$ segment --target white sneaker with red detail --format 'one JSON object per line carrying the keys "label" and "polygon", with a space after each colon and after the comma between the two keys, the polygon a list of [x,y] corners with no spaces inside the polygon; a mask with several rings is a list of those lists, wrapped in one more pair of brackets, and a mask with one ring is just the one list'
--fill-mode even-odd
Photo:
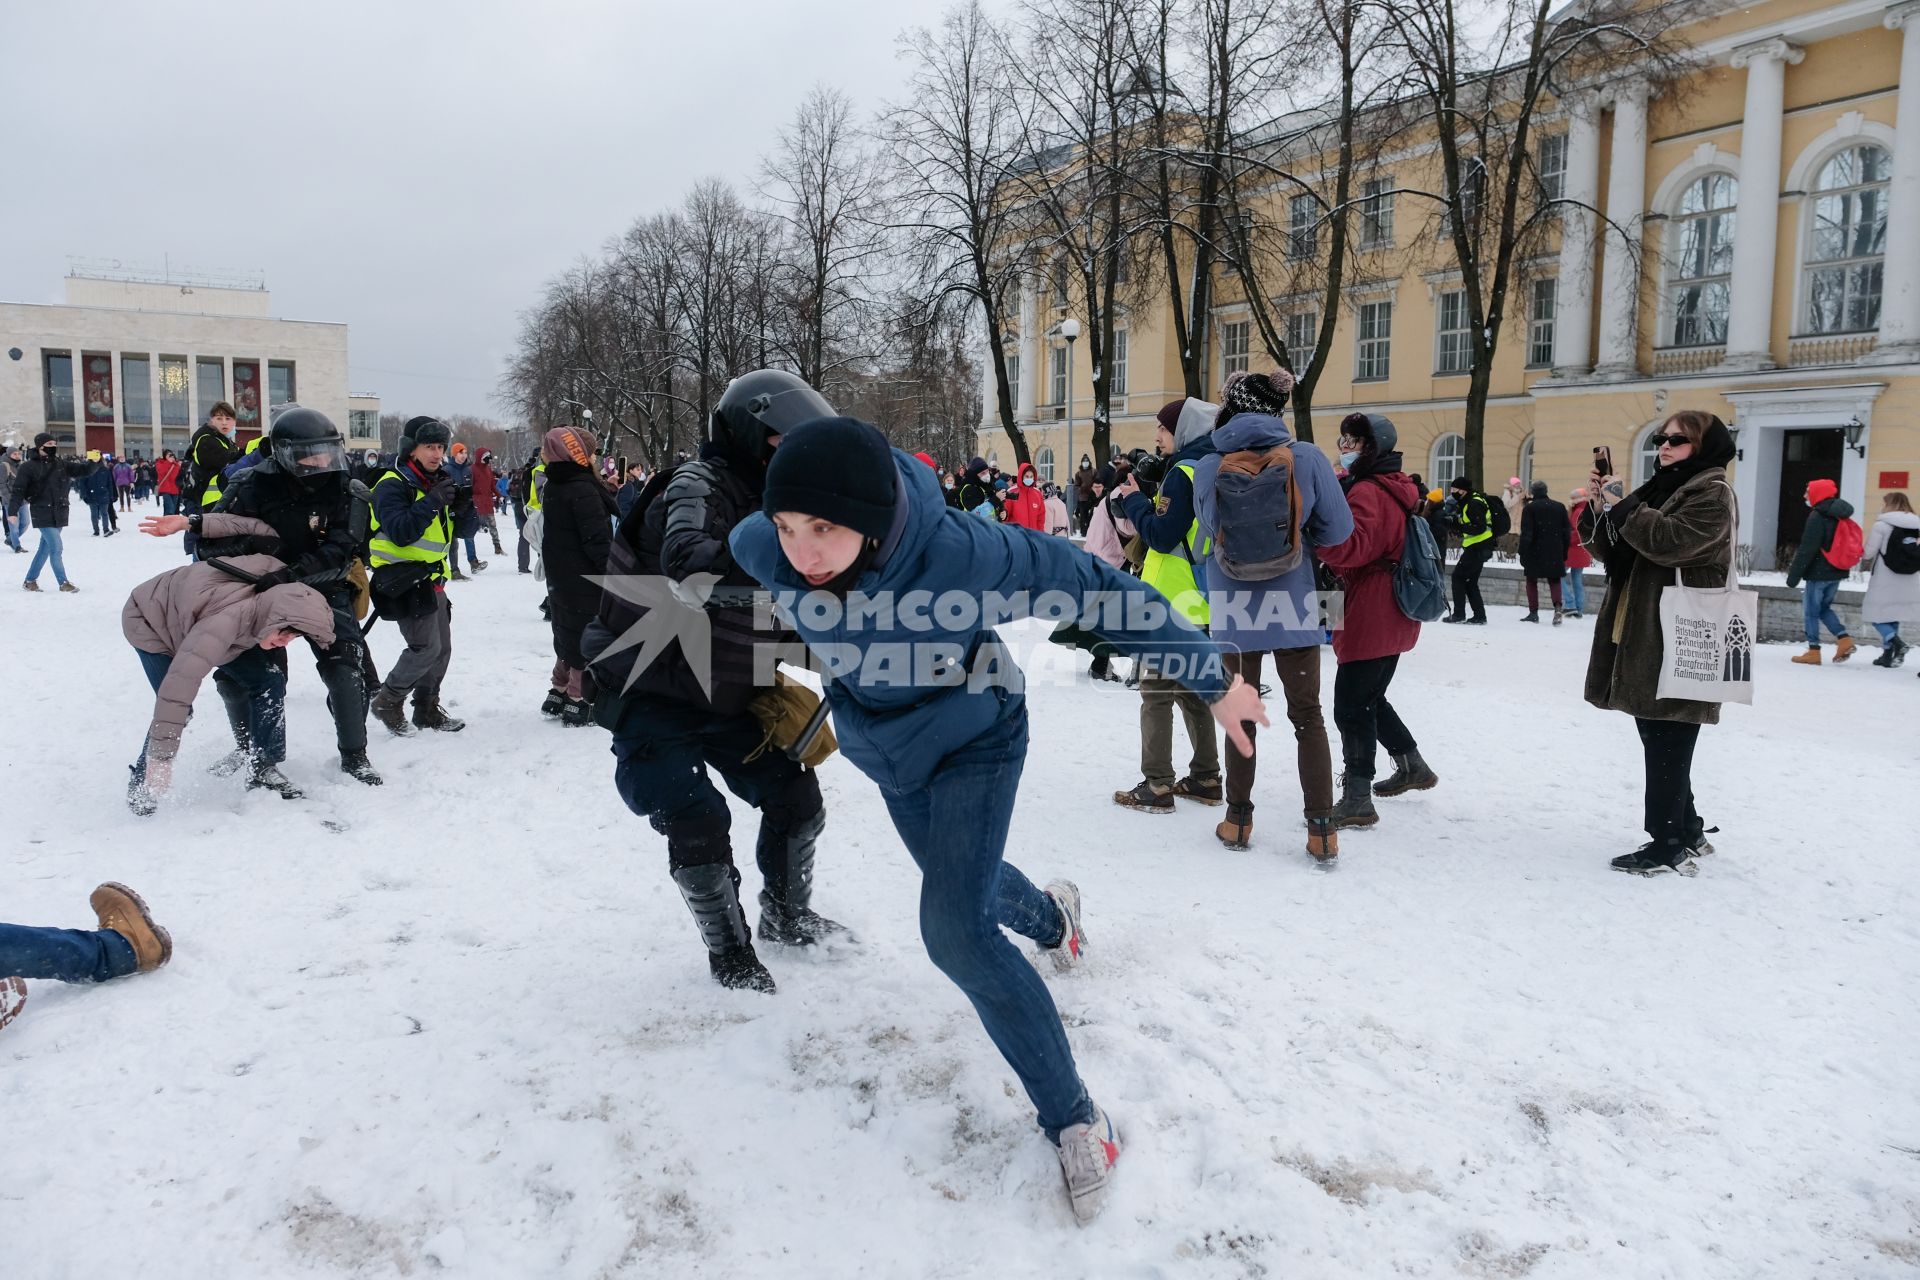
{"label": "white sneaker with red detail", "polygon": [[1081,907],[1080,892],[1074,882],[1059,880],[1048,884],[1044,891],[1060,912],[1064,927],[1062,941],[1049,951],[1057,970],[1064,971],[1072,967],[1082,959],[1087,940],[1081,922]]}
{"label": "white sneaker with red detail", "polygon": [[1120,1150],[1116,1133],[1106,1113],[1095,1104],[1091,1123],[1070,1125],[1060,1133],[1058,1153],[1073,1212],[1082,1226],[1092,1221],[1102,1211]]}

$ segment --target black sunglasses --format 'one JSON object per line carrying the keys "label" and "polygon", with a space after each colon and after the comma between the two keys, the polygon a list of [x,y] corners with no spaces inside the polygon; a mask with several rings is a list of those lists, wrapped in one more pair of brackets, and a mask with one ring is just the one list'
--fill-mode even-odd
{"label": "black sunglasses", "polygon": [[1649,442],[1656,448],[1670,444],[1676,446],[1692,443],[1690,438],[1681,434],[1674,434],[1670,435],[1654,435],[1649,437]]}

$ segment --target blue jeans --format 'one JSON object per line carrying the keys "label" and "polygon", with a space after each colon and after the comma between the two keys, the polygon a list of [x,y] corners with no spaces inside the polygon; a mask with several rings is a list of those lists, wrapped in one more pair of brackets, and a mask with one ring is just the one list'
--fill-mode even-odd
{"label": "blue jeans", "polygon": [[133,946],[122,934],[111,930],[75,930],[33,927],[0,923],[0,977],[48,979],[71,983],[96,983],[136,973],[137,963]]}
{"label": "blue jeans", "polygon": [[1822,622],[1837,637],[1846,637],[1848,633],[1844,624],[1833,608],[1840,584],[1837,580],[1811,581],[1804,582],[1804,621],[1806,640],[1809,647],[1818,647],[1820,643],[1820,629]]}
{"label": "blue jeans", "polygon": [[1056,1141],[1063,1127],[1092,1120],[1092,1104],[1080,1079],[1055,1004],[1033,965],[1001,932],[1002,926],[1048,947],[1061,942],[1063,925],[1053,901],[1003,858],[1013,804],[1029,743],[1025,708],[945,758],[923,790],[907,794],[882,793],[898,833],[921,870],[920,929],[929,957],[970,999],[989,1037],[1021,1080],[1050,1140]]}
{"label": "blue jeans", "polygon": [[104,501],[89,501],[89,507],[93,533],[98,534],[109,531],[114,527],[115,518],[113,510],[113,501],[109,499]]}
{"label": "blue jeans", "polygon": [[28,513],[27,506],[23,503],[16,515],[10,519],[0,516],[0,525],[4,526],[6,543],[16,549],[20,548],[22,538],[27,527]]}
{"label": "blue jeans", "polygon": [[1586,595],[1584,581],[1584,569],[1567,568],[1565,585],[1566,607],[1573,612],[1582,613],[1586,611]]}
{"label": "blue jeans", "polygon": [[171,516],[179,513],[180,499],[177,494],[160,494],[163,515]]}
{"label": "blue jeans", "polygon": [[1900,632],[1900,623],[1892,623],[1876,622],[1871,624],[1875,627],[1884,645],[1898,639]]}
{"label": "blue jeans", "polygon": [[51,563],[56,580],[63,585],[68,581],[64,566],[62,536],[64,531],[59,528],[43,526],[39,528],[39,542],[28,569],[25,582],[37,582],[43,565]]}
{"label": "blue jeans", "polygon": [[[247,735],[253,759],[263,763],[279,763],[285,759],[285,697],[286,675],[271,659],[267,651],[255,648],[217,670],[237,683],[247,696]],[[172,655],[135,650],[151,686],[157,692],[171,666]],[[145,742],[134,770],[135,779],[144,779],[147,751]]]}

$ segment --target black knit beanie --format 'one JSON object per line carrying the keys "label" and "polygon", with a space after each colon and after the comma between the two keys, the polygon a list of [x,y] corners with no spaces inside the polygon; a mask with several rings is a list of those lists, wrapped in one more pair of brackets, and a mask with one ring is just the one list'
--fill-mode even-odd
{"label": "black knit beanie", "polygon": [[1456,475],[1450,483],[1450,488],[1464,492],[1470,492],[1472,487],[1464,475]]}
{"label": "black knit beanie", "polygon": [[874,539],[884,539],[891,530],[898,486],[891,448],[879,429],[855,418],[819,418],[795,428],[784,436],[767,467],[763,506],[765,512],[797,512],[831,521]]}
{"label": "black knit beanie", "polygon": [[406,423],[402,433],[417,445],[448,445],[451,441],[451,430],[439,420],[428,416],[415,416]]}

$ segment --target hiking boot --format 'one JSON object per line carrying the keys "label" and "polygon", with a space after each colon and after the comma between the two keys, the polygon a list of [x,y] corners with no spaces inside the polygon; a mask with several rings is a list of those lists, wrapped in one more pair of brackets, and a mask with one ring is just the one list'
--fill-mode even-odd
{"label": "hiking boot", "polygon": [[558,717],[566,706],[568,699],[563,691],[551,688],[540,706],[540,712],[543,716]]}
{"label": "hiking boot", "polygon": [[1173,788],[1156,788],[1144,780],[1131,790],[1114,793],[1114,802],[1118,805],[1139,811],[1160,814],[1174,813],[1175,805]]}
{"label": "hiking boot", "polygon": [[1374,825],[1380,820],[1373,804],[1372,778],[1351,774],[1343,774],[1341,778],[1342,795],[1333,812],[1332,820],[1336,828],[1360,828]]}
{"label": "hiking boot", "polygon": [[1324,863],[1334,861],[1339,851],[1337,829],[1334,819],[1330,817],[1306,819],[1308,834],[1306,848],[1308,853],[1318,861]]}
{"label": "hiking boot", "polygon": [[414,697],[412,723],[416,728],[447,732],[458,732],[464,729],[466,722],[450,716],[440,704],[437,695],[424,696],[416,692]]}
{"label": "hiking boot", "polygon": [[839,938],[851,938],[850,931],[844,926],[806,907],[796,907],[778,902],[763,901],[759,921],[758,935],[762,941],[787,946],[804,947]]}
{"label": "hiking boot", "polygon": [[1434,788],[1440,780],[1426,763],[1417,748],[1405,754],[1392,756],[1395,766],[1394,772],[1386,779],[1374,785],[1373,794],[1377,797],[1391,797],[1400,795],[1410,790],[1425,790]]}
{"label": "hiking boot", "polygon": [[1888,642],[1882,646],[1880,655],[1873,660],[1871,665],[1884,668],[1891,668],[1895,665],[1896,646],[1898,642]]}
{"label": "hiking boot", "polygon": [[147,973],[164,965],[171,959],[172,943],[169,932],[155,923],[144,900],[130,888],[118,882],[106,882],[97,887],[89,897],[100,928],[121,934],[133,948],[138,972]]}
{"label": "hiking boot", "polygon": [[1833,662],[1838,663],[1846,661],[1853,653],[1857,647],[1850,635],[1842,635],[1837,640],[1835,653],[1833,657]]}
{"label": "hiking boot", "polygon": [[1635,851],[1612,859],[1610,864],[1615,870],[1649,877],[1671,871],[1690,878],[1698,873],[1692,850],[1684,845],[1676,844],[1664,847],[1649,842]]}
{"label": "hiking boot", "polygon": [[80,590],[76,585],[69,581],[59,583],[59,592],[69,594],[76,593]]}
{"label": "hiking boot", "polygon": [[40,593],[41,589],[36,581],[25,581],[23,584],[23,590],[30,592]]}
{"label": "hiking boot", "polygon": [[1464,624],[1467,620],[1464,615],[1457,616],[1450,614],[1442,619],[1442,622],[1448,624]]}
{"label": "hiking boot", "polygon": [[1058,1140],[1058,1154],[1074,1217],[1082,1225],[1091,1222],[1103,1208],[1120,1151],[1114,1127],[1102,1109],[1094,1104],[1092,1120],[1087,1123],[1070,1125],[1061,1131]]}
{"label": "hiking boot", "polygon": [[1895,652],[1891,665],[1896,668],[1902,665],[1911,647],[1903,640],[1897,637],[1890,643]]}
{"label": "hiking boot", "polygon": [[1566,616],[1564,608],[1556,607],[1553,612],[1552,625],[1557,626],[1561,626]]}
{"label": "hiking boot", "polygon": [[1224,792],[1222,782],[1218,777],[1204,781],[1188,776],[1177,781],[1172,790],[1174,797],[1188,799],[1210,807],[1215,807],[1224,803]]}
{"label": "hiking boot", "polygon": [[469,577],[456,567],[451,570],[450,580],[455,581],[470,581]]}
{"label": "hiking boot", "polygon": [[488,567],[488,562],[484,561],[476,560],[471,563],[470,567],[473,572],[477,574],[478,572],[483,571]]}
{"label": "hiking boot", "polygon": [[209,766],[208,773],[216,777],[231,777],[251,762],[252,757],[250,748],[242,746],[231,750]]}
{"label": "hiking boot", "polygon": [[1476,625],[1483,626],[1488,625],[1488,618],[1485,615],[1468,618],[1468,625]]}
{"label": "hiking boot", "polygon": [[584,727],[594,723],[591,703],[583,699],[568,699],[559,717],[561,724],[570,727]]}
{"label": "hiking boot", "polygon": [[1044,891],[1059,911],[1063,924],[1062,940],[1047,950],[1057,971],[1064,971],[1074,966],[1083,958],[1086,937],[1081,922],[1081,902],[1079,890],[1073,882],[1060,880],[1049,883]]}
{"label": "hiking boot", "polygon": [[1791,663],[1803,665],[1822,665],[1822,654],[1820,646],[1810,646],[1801,654],[1790,659]]}
{"label": "hiking boot", "polygon": [[710,971],[715,980],[725,987],[736,990],[748,990],[771,994],[776,993],[776,985],[770,972],[759,960],[750,942],[709,954]]}
{"label": "hiking boot", "polygon": [[342,771],[361,783],[371,786],[383,786],[383,779],[371,764],[367,754],[363,749],[359,751],[342,751],[340,757],[340,767]]}
{"label": "hiking boot", "polygon": [[282,774],[275,763],[262,761],[254,764],[247,783],[247,790],[269,790],[280,794],[283,799],[292,800],[303,798],[304,794],[300,789]]}
{"label": "hiking boot", "polygon": [[383,686],[370,702],[369,710],[372,716],[397,736],[410,736],[415,730],[407,721],[405,710],[405,693]]}
{"label": "hiking boot", "polygon": [[1226,818],[1216,826],[1215,835],[1224,847],[1233,850],[1246,850],[1250,848],[1253,827],[1251,808],[1243,810],[1230,806]]}

